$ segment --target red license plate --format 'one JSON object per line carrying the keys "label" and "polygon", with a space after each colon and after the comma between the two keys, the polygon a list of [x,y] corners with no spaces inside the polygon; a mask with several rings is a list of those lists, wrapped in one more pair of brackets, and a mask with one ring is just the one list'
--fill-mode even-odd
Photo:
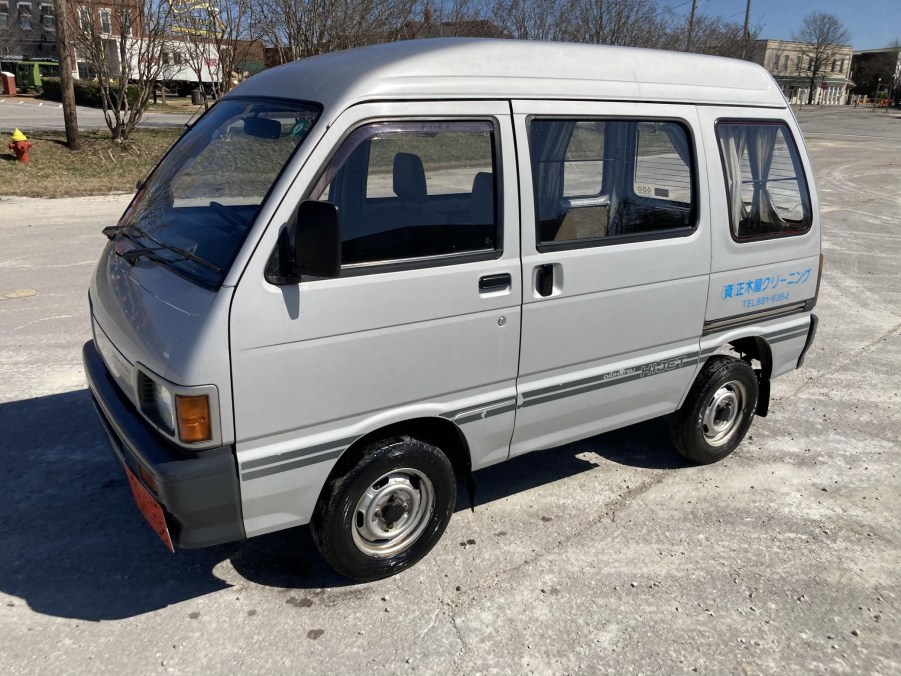
{"label": "red license plate", "polygon": [[140,482],[129,469],[125,467],[128,480],[138,508],[149,524],[170,551],[174,553],[174,547],[168,529],[162,508],[152,495]]}

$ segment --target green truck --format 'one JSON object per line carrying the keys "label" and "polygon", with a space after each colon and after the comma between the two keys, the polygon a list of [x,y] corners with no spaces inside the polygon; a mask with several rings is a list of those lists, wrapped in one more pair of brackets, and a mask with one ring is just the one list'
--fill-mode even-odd
{"label": "green truck", "polygon": [[18,90],[23,91],[33,90],[39,93],[43,90],[42,77],[59,77],[60,70],[58,61],[46,60],[23,60],[15,63],[15,72],[16,86]]}

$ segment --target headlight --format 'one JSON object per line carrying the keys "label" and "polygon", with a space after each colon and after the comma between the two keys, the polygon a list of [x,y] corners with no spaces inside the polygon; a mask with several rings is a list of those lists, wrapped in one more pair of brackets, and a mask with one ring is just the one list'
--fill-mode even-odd
{"label": "headlight", "polygon": [[[187,387],[168,385],[142,371],[138,370],[138,392],[141,412],[164,433],[186,444],[193,444],[213,441],[218,422],[213,415],[216,398],[213,386]],[[213,394],[197,393],[205,390]]]}
{"label": "headlight", "polygon": [[175,428],[175,422],[173,396],[164,385],[139,370],[138,377],[138,390],[141,412],[149,419],[168,434],[174,434]]}
{"label": "headlight", "polygon": [[153,402],[159,421],[166,430],[172,433],[175,428],[175,421],[172,397],[171,393],[161,384],[152,380],[153,384]]}

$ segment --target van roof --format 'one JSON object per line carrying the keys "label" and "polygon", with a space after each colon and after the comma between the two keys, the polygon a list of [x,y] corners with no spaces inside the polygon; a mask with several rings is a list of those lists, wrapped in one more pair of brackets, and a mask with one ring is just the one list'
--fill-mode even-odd
{"label": "van roof", "polygon": [[758,64],[727,58],[635,48],[565,43],[494,39],[440,38],[387,43],[327,54],[297,61],[258,73],[233,90],[234,95],[289,97],[319,102],[328,109],[371,99],[387,100],[460,98],[483,99],[595,99],[776,107],[785,108],[786,100],[768,72]]}

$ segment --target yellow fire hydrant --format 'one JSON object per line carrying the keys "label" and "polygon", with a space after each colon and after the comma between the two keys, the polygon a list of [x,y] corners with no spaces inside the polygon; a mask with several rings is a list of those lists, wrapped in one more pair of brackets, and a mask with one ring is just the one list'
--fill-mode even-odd
{"label": "yellow fire hydrant", "polygon": [[11,143],[9,143],[7,147],[15,153],[17,160],[22,162],[27,165],[30,161],[29,150],[33,145],[17,127],[11,136]]}

